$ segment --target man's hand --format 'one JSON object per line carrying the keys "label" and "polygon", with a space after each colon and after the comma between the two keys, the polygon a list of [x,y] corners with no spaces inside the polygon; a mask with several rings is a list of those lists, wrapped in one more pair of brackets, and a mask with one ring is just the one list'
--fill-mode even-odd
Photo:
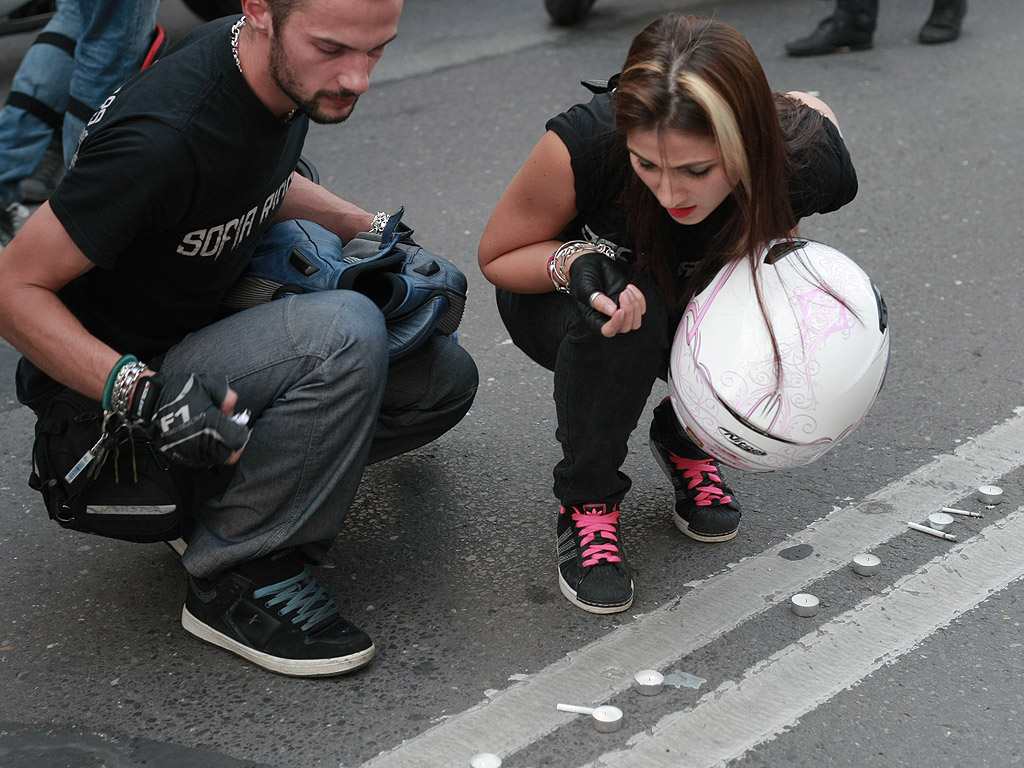
{"label": "man's hand", "polygon": [[128,415],[130,420],[144,429],[160,451],[177,463],[196,468],[216,467],[235,459],[248,441],[249,429],[231,420],[224,410],[225,402],[231,393],[226,377],[195,374],[171,374],[158,372],[151,376],[140,378],[136,386]]}
{"label": "man's hand", "polygon": [[601,254],[591,252],[578,255],[569,268],[569,292],[581,317],[594,329],[608,337],[638,329],[641,325],[642,317],[646,310],[646,301],[641,291],[628,281],[627,271],[623,265]]}

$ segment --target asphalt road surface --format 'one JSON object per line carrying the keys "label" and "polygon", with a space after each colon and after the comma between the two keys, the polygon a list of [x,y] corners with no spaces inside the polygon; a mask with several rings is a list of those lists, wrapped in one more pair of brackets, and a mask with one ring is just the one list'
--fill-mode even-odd
{"label": "asphalt road surface", "polygon": [[[691,2],[599,0],[588,22],[569,31],[549,25],[540,1],[407,0],[401,30],[348,123],[311,129],[306,149],[327,187],[373,211],[404,207],[420,241],[464,267],[471,295],[459,338],[480,365],[481,391],[465,422],[433,445],[370,468],[346,528],[318,575],[350,618],[376,638],[378,656],[369,668],[345,677],[309,681],[276,676],[189,636],[179,625],[185,574],[170,549],[77,535],[52,525],[27,483],[32,420],[13,395],[14,350],[0,343],[0,577],[0,767],[55,766],[331,766],[468,766],[477,753],[496,753],[507,768],[533,766],[1009,766],[1021,763],[1024,536],[1024,355],[1020,355],[1024,170],[1024,5],[1018,0],[973,0],[960,42],[930,48],[915,43],[930,0],[882,3],[875,50],[804,60],[785,58],[783,43],[809,31],[832,5],[814,0]],[[557,587],[551,468],[557,459],[550,377],[511,345],[474,258],[490,210],[552,115],[587,96],[578,81],[616,73],[634,33],[661,12],[682,8],[716,17],[739,28],[755,47],[776,90],[816,90],[835,110],[860,174],[860,194],[841,212],[805,221],[802,234],[828,242],[857,260],[880,286],[888,305],[894,344],[887,382],[869,417],[850,437],[809,468],[766,474],[726,473],[745,510],[739,537],[725,544],[701,544],[678,534],[670,520],[671,490],[646,448],[646,423],[635,433],[626,467],[635,487],[623,505],[623,534],[636,575],[637,597],[631,611],[611,616],[588,615],[565,602]],[[957,517],[955,544],[907,529],[943,506],[982,512],[983,518]],[[618,706],[625,714],[621,731],[597,734],[587,716],[555,711],[557,703]],[[0,82],[4,90],[31,36],[0,39]],[[176,0],[166,0],[160,15],[174,38],[198,22]],[[644,668],[666,675],[661,695],[639,696],[630,685]],[[819,597],[818,615],[800,619],[787,606],[798,591]],[[859,577],[849,564],[862,551],[881,558],[880,574]],[[980,484],[1000,485],[1005,501],[988,507],[974,498]]]}

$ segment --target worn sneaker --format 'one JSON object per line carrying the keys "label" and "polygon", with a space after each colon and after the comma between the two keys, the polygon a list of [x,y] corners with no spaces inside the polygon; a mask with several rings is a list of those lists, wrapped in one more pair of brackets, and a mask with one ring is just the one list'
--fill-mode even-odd
{"label": "worn sneaker", "polygon": [[618,505],[610,506],[602,503],[560,508],[557,530],[557,550],[560,589],[565,597],[576,606],[591,613],[605,614],[623,611],[629,608],[633,599],[633,585],[630,569],[619,541],[618,523],[619,515]]}
{"label": "worn sneaker", "polygon": [[680,531],[696,540],[711,542],[726,541],[736,537],[741,516],[741,508],[730,490],[722,480],[721,472],[716,463],[682,435],[668,398],[655,408],[650,430],[650,447],[656,460],[674,487],[675,499],[674,523]]}
{"label": "worn sneaker", "polygon": [[234,653],[272,671],[292,676],[325,676],[348,672],[369,663],[376,652],[372,640],[340,615],[332,599],[319,585],[296,552],[287,550],[240,565],[211,580],[206,580],[190,575],[187,595],[182,614],[182,627],[197,637]]}
{"label": "worn sneaker", "polygon": [[0,208],[0,252],[11,241],[22,224],[27,217],[28,211],[16,201],[6,206]]}
{"label": "worn sneaker", "polygon": [[42,203],[48,199],[65,174],[65,169],[63,157],[63,147],[59,131],[51,140],[34,173],[20,182],[21,200],[25,203]]}
{"label": "worn sneaker", "polygon": [[175,552],[178,557],[182,557],[192,536],[195,521],[191,518],[186,519],[181,527],[181,537],[172,540],[168,540],[164,542]]}
{"label": "worn sneaker", "polygon": [[187,541],[183,538],[178,538],[173,540],[169,540],[165,542],[175,553],[179,557],[183,556],[187,546]]}

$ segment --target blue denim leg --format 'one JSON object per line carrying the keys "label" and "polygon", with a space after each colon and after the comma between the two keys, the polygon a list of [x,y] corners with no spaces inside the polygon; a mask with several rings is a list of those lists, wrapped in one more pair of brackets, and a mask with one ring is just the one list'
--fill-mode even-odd
{"label": "blue denim leg", "polygon": [[64,119],[63,134],[65,163],[69,165],[88,115],[98,109],[102,102],[128,79],[139,72],[155,29],[158,0],[77,0],[80,8],[82,24],[69,85],[70,106]]}
{"label": "blue denim leg", "polygon": [[[73,62],[72,55],[60,46],[45,42],[36,42],[27,51],[12,81],[11,92],[22,94],[38,102],[54,114],[52,122],[30,113],[20,107],[8,105],[0,112],[0,208],[20,199],[20,182],[33,174],[65,112]],[[63,38],[69,48],[81,33],[81,21],[77,0],[65,0],[41,32],[42,40]]]}
{"label": "blue denim leg", "polygon": [[472,404],[478,387],[478,372],[472,357],[450,336],[436,335],[409,355],[391,364],[370,455],[370,464],[396,456],[430,443],[460,422]]}
{"label": "blue denim leg", "polygon": [[498,310],[515,344],[534,360],[554,373],[554,395],[557,419],[556,438],[563,449],[563,458],[554,469],[554,494],[561,503],[618,502],[627,494],[632,481],[620,470],[627,454],[627,442],[645,408],[655,380],[665,375],[672,334],[665,305],[651,284],[641,278],[634,280],[647,299],[647,310],[640,329],[608,339],[586,326],[574,309],[571,298],[559,293],[518,294],[497,290]]}
{"label": "blue denim leg", "polygon": [[338,535],[367,463],[387,380],[388,352],[384,318],[370,299],[351,291],[327,291],[280,299],[231,316],[187,337],[169,351],[161,367],[165,371],[226,374],[240,398],[238,409],[247,408],[252,412],[252,436],[235,468],[219,470],[227,486],[196,510],[196,526],[182,562],[193,575],[209,578],[231,566],[294,545],[318,561]]}

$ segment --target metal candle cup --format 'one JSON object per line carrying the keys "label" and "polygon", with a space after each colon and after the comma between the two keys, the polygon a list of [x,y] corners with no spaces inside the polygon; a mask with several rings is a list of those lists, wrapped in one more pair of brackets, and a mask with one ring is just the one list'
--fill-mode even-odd
{"label": "metal candle cup", "polygon": [[623,713],[619,708],[609,705],[604,705],[596,708],[592,714],[594,728],[599,732],[608,733],[618,731],[622,725]]}
{"label": "metal candle cup", "polygon": [[1002,488],[992,485],[983,485],[978,488],[977,499],[985,504],[992,505],[998,504],[1002,501],[1003,493]]}
{"label": "metal candle cup", "polygon": [[580,714],[588,714],[592,717],[594,729],[599,732],[608,733],[618,731],[622,726],[623,713],[619,708],[609,705],[604,705],[594,708],[565,704],[556,704],[556,710]]}
{"label": "metal candle cup", "polygon": [[954,520],[952,515],[942,512],[930,514],[928,518],[928,524],[931,528],[943,532],[949,531],[953,524]]}
{"label": "metal candle cup", "polygon": [[662,692],[664,681],[664,676],[656,670],[642,670],[634,675],[632,686],[637,693],[648,696],[656,695]]}
{"label": "metal candle cup", "polygon": [[489,753],[479,753],[472,758],[470,764],[471,768],[500,768],[502,763],[501,758],[495,754]]}
{"label": "metal candle cup", "polygon": [[790,603],[792,612],[798,616],[805,617],[811,617],[817,614],[819,606],[819,601],[815,596],[804,593],[800,593],[792,596]]}
{"label": "metal candle cup", "polygon": [[867,576],[875,575],[880,569],[880,559],[875,555],[868,553],[862,553],[857,555],[853,558],[852,565],[853,570],[860,575]]}

